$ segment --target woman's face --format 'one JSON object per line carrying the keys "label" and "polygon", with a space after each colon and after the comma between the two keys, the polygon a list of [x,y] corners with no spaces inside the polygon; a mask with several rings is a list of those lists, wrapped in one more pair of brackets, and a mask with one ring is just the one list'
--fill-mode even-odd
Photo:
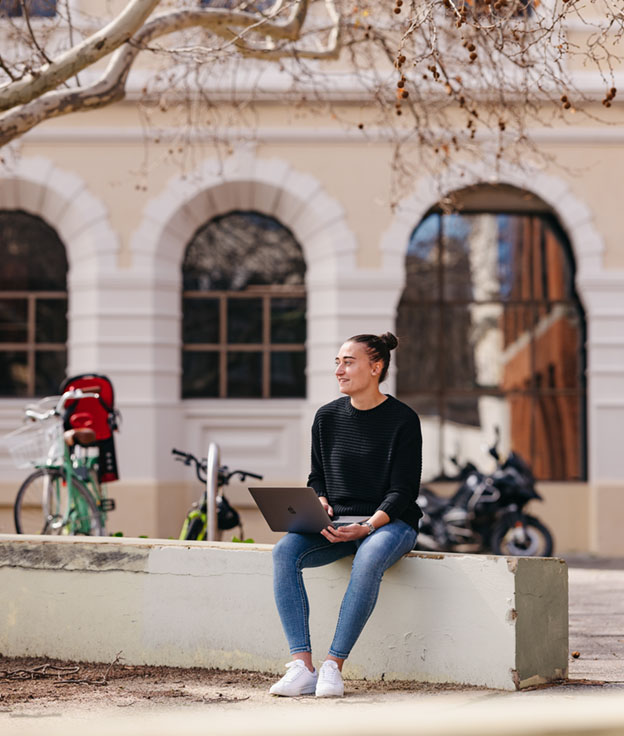
{"label": "woman's face", "polygon": [[335,374],[338,381],[339,389],[342,393],[352,396],[378,387],[379,376],[382,365],[382,361],[371,362],[363,344],[349,341],[342,345],[335,360]]}

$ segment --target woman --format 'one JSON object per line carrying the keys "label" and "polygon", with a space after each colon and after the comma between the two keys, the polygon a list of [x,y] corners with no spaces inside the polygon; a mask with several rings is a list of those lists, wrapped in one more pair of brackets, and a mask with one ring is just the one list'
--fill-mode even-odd
{"label": "woman", "polygon": [[[346,341],[338,353],[335,372],[342,397],[320,408],[316,415],[312,429],[312,459],[308,485],[315,489],[321,503],[331,515],[361,515],[366,521],[336,528],[329,526],[318,534],[287,533],[274,547],[274,588],[276,603],[292,657],[285,675],[269,689],[274,695],[295,696],[314,693],[321,697],[343,696],[342,667],[375,605],[383,572],[414,547],[421,513],[416,503],[420,483],[422,442],[419,418],[411,408],[391,396],[381,393],[379,385],[387,375],[391,352],[399,343],[393,334],[380,335],[357,335]],[[319,673],[313,667],[308,623],[309,609],[302,574],[302,568],[321,566],[350,555],[355,555],[349,584],[342,603],[333,641]]]}

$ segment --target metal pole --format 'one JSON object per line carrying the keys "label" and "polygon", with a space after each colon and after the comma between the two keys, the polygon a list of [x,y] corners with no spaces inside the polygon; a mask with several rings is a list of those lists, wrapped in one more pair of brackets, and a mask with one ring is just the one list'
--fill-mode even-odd
{"label": "metal pole", "polygon": [[218,472],[220,463],[219,456],[220,452],[217,443],[211,442],[208,447],[207,460],[207,478],[206,482],[207,488],[207,520],[206,537],[207,541],[215,541],[217,538],[217,508],[216,503],[218,488]]}

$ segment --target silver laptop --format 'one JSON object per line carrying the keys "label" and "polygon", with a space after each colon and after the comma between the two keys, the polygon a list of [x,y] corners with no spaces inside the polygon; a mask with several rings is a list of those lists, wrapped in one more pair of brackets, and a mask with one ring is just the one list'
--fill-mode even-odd
{"label": "silver laptop", "polygon": [[370,516],[344,516],[330,517],[322,506],[314,489],[307,487],[249,487],[249,491],[272,531],[281,532],[316,533],[330,525],[337,527],[366,520]]}

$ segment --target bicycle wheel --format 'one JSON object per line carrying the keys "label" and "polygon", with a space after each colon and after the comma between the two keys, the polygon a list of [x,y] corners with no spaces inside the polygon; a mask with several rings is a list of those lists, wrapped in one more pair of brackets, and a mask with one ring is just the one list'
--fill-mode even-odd
{"label": "bicycle wheel", "polygon": [[14,517],[16,532],[22,534],[45,534],[68,535],[78,534],[101,535],[103,531],[101,516],[91,496],[81,483],[74,478],[72,485],[72,493],[70,497],[64,472],[58,468],[43,468],[35,471],[24,481],[17,494],[14,506]]}

